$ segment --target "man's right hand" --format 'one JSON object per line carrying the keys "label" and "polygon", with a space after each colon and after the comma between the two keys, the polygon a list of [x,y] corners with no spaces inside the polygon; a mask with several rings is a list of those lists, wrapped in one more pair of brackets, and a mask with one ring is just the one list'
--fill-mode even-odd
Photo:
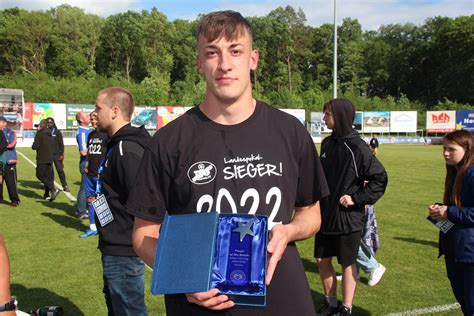
{"label": "man's right hand", "polygon": [[218,289],[212,289],[206,292],[188,293],[185,294],[187,298],[188,302],[193,303],[206,308],[213,310],[222,310],[230,308],[236,304],[234,302],[229,300],[229,298],[225,295],[219,295]]}

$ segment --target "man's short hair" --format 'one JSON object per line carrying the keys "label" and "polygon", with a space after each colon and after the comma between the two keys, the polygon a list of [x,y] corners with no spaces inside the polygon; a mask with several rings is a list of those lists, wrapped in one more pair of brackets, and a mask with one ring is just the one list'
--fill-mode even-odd
{"label": "man's short hair", "polygon": [[104,96],[104,101],[107,106],[111,108],[115,105],[119,106],[121,110],[124,120],[130,121],[133,114],[134,109],[135,105],[134,104],[134,100],[132,94],[127,89],[119,87],[110,87],[100,91],[97,96]]}
{"label": "man's short hair", "polygon": [[201,35],[209,42],[216,40],[222,36],[228,40],[235,40],[244,35],[246,30],[248,33],[252,42],[253,34],[252,27],[249,21],[244,18],[239,12],[229,10],[227,11],[217,11],[204,15],[197,26],[196,35],[197,41]]}

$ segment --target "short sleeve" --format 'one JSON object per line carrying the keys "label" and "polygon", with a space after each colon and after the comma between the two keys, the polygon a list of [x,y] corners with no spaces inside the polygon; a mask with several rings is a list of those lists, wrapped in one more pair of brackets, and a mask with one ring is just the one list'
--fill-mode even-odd
{"label": "short sleeve", "polygon": [[165,178],[161,171],[159,170],[160,163],[158,157],[148,148],[146,148],[139,167],[137,175],[135,179],[135,183],[130,192],[126,205],[127,212],[135,216],[146,220],[155,221],[163,221],[166,210],[165,194],[163,194]]}

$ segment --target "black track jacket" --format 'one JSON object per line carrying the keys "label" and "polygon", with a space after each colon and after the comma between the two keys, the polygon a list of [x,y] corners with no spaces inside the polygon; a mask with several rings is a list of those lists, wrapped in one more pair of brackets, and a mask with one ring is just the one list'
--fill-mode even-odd
{"label": "black track jacket", "polygon": [[[384,194],[388,179],[384,167],[372,153],[367,145],[359,136],[355,130],[345,136],[339,137],[334,134],[324,139],[321,146],[321,153],[320,158],[330,191],[330,195],[321,200],[322,224],[320,233],[331,234],[345,234],[362,230],[364,226],[364,210],[365,204],[373,204]],[[346,208],[339,203],[339,198],[347,194],[351,196],[356,205]]]}
{"label": "black track jacket", "polygon": [[124,126],[112,136],[107,145],[108,150],[106,159],[105,170],[101,176],[102,182],[102,192],[105,196],[114,218],[112,222],[102,228],[96,215],[96,221],[99,232],[99,248],[103,255],[122,256],[136,256],[132,244],[132,232],[134,220],[133,216],[126,212],[125,208],[125,204],[132,186],[134,185],[135,179],[144,150],[145,145],[151,137],[144,127],[136,128],[129,124]]}

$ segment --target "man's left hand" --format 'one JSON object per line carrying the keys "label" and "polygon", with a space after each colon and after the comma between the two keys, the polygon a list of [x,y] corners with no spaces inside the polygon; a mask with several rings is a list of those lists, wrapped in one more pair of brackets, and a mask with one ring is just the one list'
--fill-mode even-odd
{"label": "man's left hand", "polygon": [[286,248],[289,241],[289,229],[287,225],[279,224],[272,228],[270,235],[270,240],[267,246],[267,250],[269,254],[269,258],[268,263],[266,277],[266,284],[269,285],[271,281],[277,265],[281,259],[284,253]]}

